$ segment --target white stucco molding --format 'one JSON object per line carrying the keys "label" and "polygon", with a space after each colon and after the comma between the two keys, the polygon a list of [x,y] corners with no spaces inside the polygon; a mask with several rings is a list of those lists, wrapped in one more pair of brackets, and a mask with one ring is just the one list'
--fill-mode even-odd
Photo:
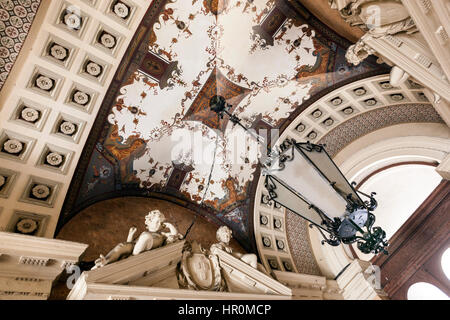
{"label": "white stucco molding", "polygon": [[3,232],[0,232],[0,299],[30,299],[34,300],[39,299],[48,299],[53,283],[68,266],[76,264],[89,245],[72,242]]}

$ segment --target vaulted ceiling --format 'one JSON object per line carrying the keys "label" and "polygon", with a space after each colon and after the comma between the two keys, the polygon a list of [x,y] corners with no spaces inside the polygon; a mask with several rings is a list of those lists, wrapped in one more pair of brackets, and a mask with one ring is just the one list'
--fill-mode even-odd
{"label": "vaulted ceiling", "polygon": [[[209,110],[209,99],[216,94],[223,96],[232,106],[232,112],[251,128],[284,129],[296,115],[324,94],[344,84],[376,74],[385,73],[386,69],[371,60],[356,67],[350,66],[343,57],[349,42],[337,35],[297,3],[271,0],[242,1],[232,0],[221,1],[195,0],[188,6],[180,2],[154,0],[151,5],[123,60],[106,96],[74,176],[59,222],[60,227],[82,209],[97,201],[124,195],[151,196],[170,200],[190,208],[212,221],[232,227],[236,238],[250,249],[252,241],[251,210],[256,179],[259,175],[256,142],[240,128],[225,119],[218,121],[217,115]],[[236,137],[245,137],[246,145],[240,149],[234,143]]]}

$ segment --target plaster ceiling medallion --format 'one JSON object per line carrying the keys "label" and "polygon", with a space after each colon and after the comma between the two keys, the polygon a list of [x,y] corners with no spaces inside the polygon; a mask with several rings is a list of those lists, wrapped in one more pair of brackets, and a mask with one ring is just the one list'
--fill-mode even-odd
{"label": "plaster ceiling medallion", "polygon": [[82,18],[76,14],[72,12],[67,12],[63,20],[65,25],[71,29],[75,30],[79,30],[81,27],[82,22]]}
{"label": "plaster ceiling medallion", "polygon": [[277,261],[273,259],[269,259],[268,261],[271,268],[275,270],[278,270],[279,266],[278,268],[278,265]]}
{"label": "plaster ceiling medallion", "polygon": [[283,267],[284,267],[286,271],[291,272],[292,272],[292,267],[289,262],[284,261],[283,263]]}
{"label": "plaster ceiling medallion", "polygon": [[125,4],[122,2],[119,1],[115,3],[113,7],[113,12],[119,17],[123,19],[125,19],[129,16],[130,12],[130,8]]}
{"label": "plaster ceiling medallion", "polygon": [[51,165],[56,167],[61,165],[64,159],[62,155],[55,152],[50,152],[46,157],[46,159],[47,163]]}
{"label": "plaster ceiling medallion", "polygon": [[343,102],[343,100],[339,97],[337,97],[331,100],[332,105],[337,106],[341,105]]}
{"label": "plaster ceiling medallion", "polygon": [[276,229],[280,229],[282,227],[282,223],[280,219],[274,219],[274,226]]}
{"label": "plaster ceiling medallion", "polygon": [[355,95],[360,96],[362,96],[366,94],[367,92],[368,91],[364,88],[358,88],[354,90]]}
{"label": "plaster ceiling medallion", "polygon": [[276,241],[277,247],[278,249],[283,250],[285,249],[285,245],[283,241],[282,240],[278,240]]}
{"label": "plaster ceiling medallion", "polygon": [[32,234],[36,232],[38,228],[38,222],[35,221],[35,220],[27,218],[17,221],[16,228],[19,233],[26,234]]}
{"label": "plaster ceiling medallion", "polygon": [[68,54],[68,50],[62,46],[54,43],[51,47],[50,50],[50,52],[51,56],[58,60],[63,61],[67,58]]}
{"label": "plaster ceiling medallion", "polygon": [[18,140],[14,139],[10,139],[5,142],[3,146],[5,151],[8,153],[13,154],[19,154],[23,149],[23,143]]}
{"label": "plaster ceiling medallion", "polygon": [[346,107],[343,111],[344,114],[349,115],[353,113],[354,112],[353,108],[349,107],[347,109]]}
{"label": "plaster ceiling medallion", "polygon": [[391,99],[395,101],[400,101],[404,100],[404,96],[401,94],[393,94],[392,96],[391,94]]}
{"label": "plaster ceiling medallion", "polygon": [[267,225],[268,223],[268,217],[263,215],[260,216],[260,221],[262,225]]}
{"label": "plaster ceiling medallion", "polygon": [[262,240],[263,240],[263,245],[266,247],[271,247],[271,241],[269,237],[264,236]]}
{"label": "plaster ceiling medallion", "polygon": [[330,126],[334,124],[334,120],[331,118],[329,118],[325,120],[324,123],[326,126]]}
{"label": "plaster ceiling medallion", "polygon": [[314,118],[320,118],[322,115],[322,111],[318,110],[315,110],[312,114]]}
{"label": "plaster ceiling medallion", "polygon": [[317,138],[317,133],[314,131],[310,132],[307,136],[307,138],[313,140]]}
{"label": "plaster ceiling medallion", "polygon": [[105,32],[104,31],[100,37],[100,43],[105,47],[109,49],[111,49],[115,47],[116,45],[116,38],[110,34]]}
{"label": "plaster ceiling medallion", "polygon": [[71,136],[72,135],[76,132],[76,126],[74,123],[67,121],[63,121],[60,126],[60,130],[63,134]]}
{"label": "plaster ceiling medallion", "polygon": [[379,84],[382,89],[386,90],[393,89],[393,87],[390,83],[389,81],[384,81],[386,82],[382,82]]}
{"label": "plaster ceiling medallion", "polygon": [[306,126],[302,123],[300,123],[296,128],[297,131],[299,132],[303,132],[306,128]]}
{"label": "plaster ceiling medallion", "polygon": [[101,75],[103,67],[98,64],[92,61],[89,61],[86,66],[85,69],[86,72],[90,75],[94,77],[97,77]]}
{"label": "plaster ceiling medallion", "polygon": [[50,193],[50,189],[48,186],[40,184],[38,184],[33,187],[31,191],[32,196],[38,199],[43,200],[49,197]]}
{"label": "plaster ceiling medallion", "polygon": [[6,182],[6,178],[2,175],[0,175],[0,191],[1,189],[5,184]]}
{"label": "plaster ceiling medallion", "polygon": [[367,106],[375,106],[377,104],[377,100],[373,98],[371,99],[369,99],[365,101],[365,102]]}
{"label": "plaster ceiling medallion", "polygon": [[25,107],[21,112],[21,118],[26,121],[29,122],[33,123],[40,119],[40,112],[37,110],[29,107]]}
{"label": "plaster ceiling medallion", "polygon": [[80,91],[75,91],[75,93],[73,95],[73,101],[78,104],[83,106],[89,103],[90,99],[90,97],[87,93]]}
{"label": "plaster ceiling medallion", "polygon": [[36,87],[37,87],[45,91],[49,91],[53,88],[54,84],[54,80],[48,77],[43,75],[40,75],[36,78],[35,83]]}

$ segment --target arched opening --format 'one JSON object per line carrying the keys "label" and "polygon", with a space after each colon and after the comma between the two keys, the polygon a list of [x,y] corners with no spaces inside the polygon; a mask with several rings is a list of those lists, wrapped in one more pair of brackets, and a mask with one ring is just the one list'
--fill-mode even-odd
{"label": "arched opening", "polygon": [[[378,202],[376,213],[377,224],[382,225],[386,233],[386,238],[389,240],[425,200],[436,188],[443,179],[436,171],[434,165],[428,165],[421,163],[400,163],[397,165],[391,165],[381,169],[371,175],[359,185],[359,190],[367,194],[372,192],[376,192],[376,198]],[[365,260],[370,260],[374,254],[364,254],[358,251],[356,253],[359,258]]]}
{"label": "arched opening", "polygon": [[441,290],[437,287],[429,283],[423,282],[419,282],[410,286],[407,293],[407,299],[410,300],[450,300],[450,298]]}

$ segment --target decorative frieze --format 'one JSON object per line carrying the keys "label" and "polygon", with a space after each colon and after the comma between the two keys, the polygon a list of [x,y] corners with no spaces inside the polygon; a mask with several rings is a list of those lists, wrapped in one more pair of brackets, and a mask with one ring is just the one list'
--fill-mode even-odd
{"label": "decorative frieze", "polygon": [[424,14],[428,14],[430,12],[432,5],[432,1],[430,0],[419,0],[418,3],[420,7]]}
{"label": "decorative frieze", "polygon": [[443,26],[439,26],[435,33],[438,40],[441,45],[446,45],[449,40],[449,36],[447,32]]}
{"label": "decorative frieze", "polygon": [[38,266],[44,267],[45,265],[46,267],[50,260],[51,259],[45,258],[37,258],[33,257],[21,256],[19,260],[19,264],[23,264],[27,265]]}
{"label": "decorative frieze", "polygon": [[414,60],[415,60],[420,64],[426,68],[430,68],[433,62],[432,63],[431,59],[419,53],[418,53],[414,56]]}

